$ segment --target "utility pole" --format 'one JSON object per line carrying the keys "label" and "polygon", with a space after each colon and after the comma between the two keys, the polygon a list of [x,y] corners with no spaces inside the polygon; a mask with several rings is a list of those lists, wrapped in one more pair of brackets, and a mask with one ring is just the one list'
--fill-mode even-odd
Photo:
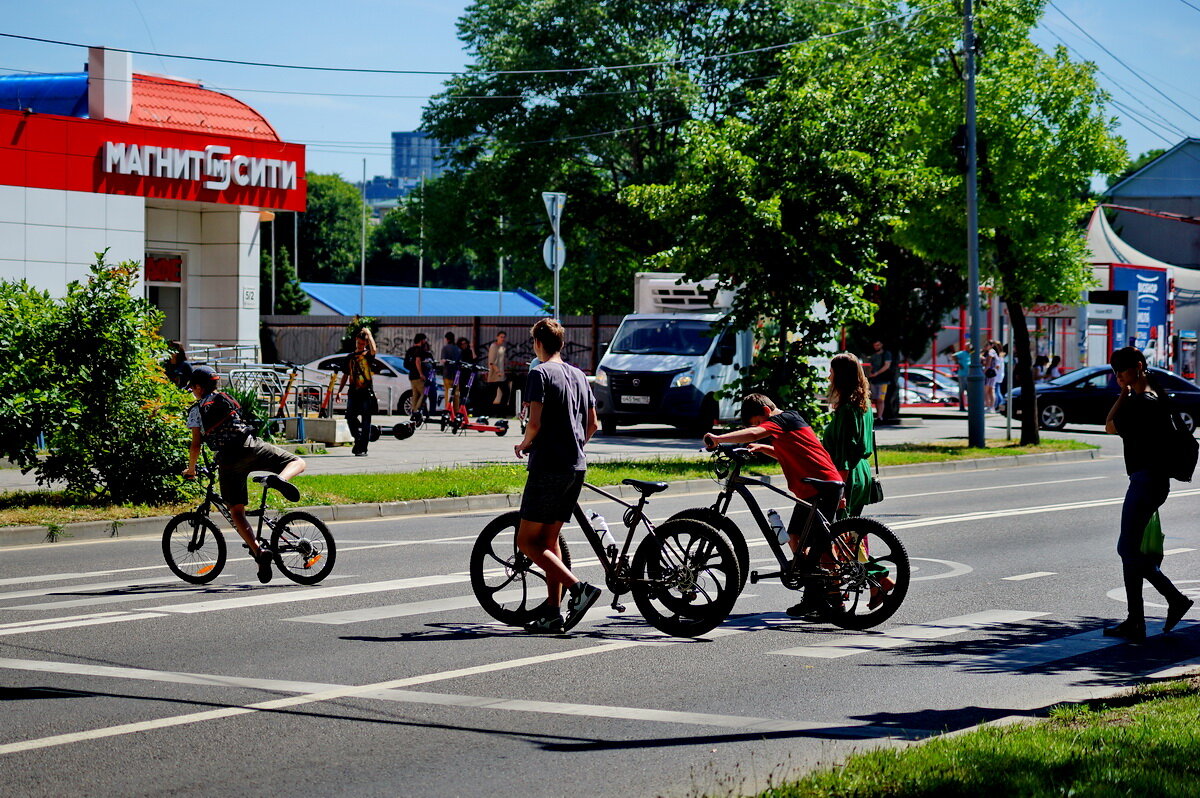
{"label": "utility pole", "polygon": [[498,315],[503,315],[504,270],[503,239],[504,223],[505,221],[502,215],[499,221],[501,236],[501,246],[500,253],[498,257],[499,271],[498,294]]}
{"label": "utility pole", "polygon": [[270,304],[272,316],[276,311],[276,230],[275,215],[273,212],[270,224],[271,232],[271,302]]}
{"label": "utility pole", "polygon": [[423,171],[420,178],[420,195],[421,201],[419,231],[419,258],[417,304],[417,316],[423,315],[423,300],[424,246],[424,229],[425,207],[426,198],[424,194],[425,188],[425,178]]}
{"label": "utility pole", "polygon": [[970,341],[972,347],[968,377],[968,446],[981,448],[985,446],[985,413],[983,393],[983,376],[981,364],[981,305],[980,300],[977,180],[976,97],[975,90],[976,46],[973,22],[973,0],[964,0],[964,52],[966,71],[966,107],[965,111],[967,160],[966,189],[967,197],[967,238]]}
{"label": "utility pole", "polygon": [[366,182],[366,160],[364,157],[362,171],[362,199],[363,205],[361,223],[360,260],[360,291],[359,314],[360,318],[364,315],[365,295],[365,248],[367,217]]}

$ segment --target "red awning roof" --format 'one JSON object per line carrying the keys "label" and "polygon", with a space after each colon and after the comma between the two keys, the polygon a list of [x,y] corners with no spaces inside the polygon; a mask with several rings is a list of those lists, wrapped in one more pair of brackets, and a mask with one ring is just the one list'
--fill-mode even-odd
{"label": "red awning roof", "polygon": [[178,130],[205,132],[271,141],[280,141],[278,134],[263,116],[247,105],[227,95],[203,88],[200,84],[162,77],[135,73],[133,77],[132,107],[129,122],[134,124]]}

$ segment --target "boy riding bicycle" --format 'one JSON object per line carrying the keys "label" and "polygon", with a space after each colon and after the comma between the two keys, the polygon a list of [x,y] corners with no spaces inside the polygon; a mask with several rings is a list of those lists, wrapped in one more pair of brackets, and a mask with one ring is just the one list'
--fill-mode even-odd
{"label": "boy riding bicycle", "polygon": [[241,418],[237,402],[224,393],[216,391],[218,376],[211,367],[201,366],[194,369],[187,385],[198,401],[188,410],[187,425],[192,432],[187,469],[183,472],[185,477],[195,477],[201,442],[206,443],[216,456],[220,491],[228,506],[236,530],[250,551],[258,566],[258,580],[264,584],[270,581],[272,552],[258,543],[246,516],[246,506],[248,499],[247,478],[251,471],[272,471],[266,483],[277,490],[290,502],[299,499],[299,490],[288,481],[305,470],[306,465],[303,459],[254,437],[252,430]]}
{"label": "boy riding bicycle", "polygon": [[[835,512],[842,502],[842,491],[821,491],[802,480],[807,478],[842,484],[843,478],[809,424],[797,411],[781,411],[768,396],[761,394],[750,394],[744,398],[741,408],[741,419],[746,428],[725,434],[706,434],[703,440],[707,449],[711,450],[722,444],[748,444],[747,449],[768,455],[779,462],[790,491],[799,499],[811,500],[828,520],[832,520]],[[793,511],[788,527],[789,547],[796,553],[801,541],[800,533],[808,512],[807,507],[798,504]],[[788,609],[788,614],[799,617],[807,614],[811,606],[807,593],[804,601]],[[772,438],[772,444],[755,443],[765,438]]]}

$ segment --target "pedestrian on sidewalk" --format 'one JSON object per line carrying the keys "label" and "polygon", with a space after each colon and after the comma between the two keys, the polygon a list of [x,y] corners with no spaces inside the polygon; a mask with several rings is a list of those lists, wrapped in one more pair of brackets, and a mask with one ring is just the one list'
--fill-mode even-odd
{"label": "pedestrian on sidewalk", "polygon": [[893,364],[894,360],[892,353],[886,350],[881,340],[877,340],[872,343],[873,353],[868,357],[869,370],[867,374],[869,381],[872,402],[877,420],[883,420],[885,411],[885,404],[888,391],[894,376]]}
{"label": "pedestrian on sidewalk", "polygon": [[959,409],[964,412],[967,408],[968,381],[972,348],[969,342],[953,354],[953,358],[956,364],[956,376],[959,389]]}
{"label": "pedestrian on sidewalk", "polygon": [[[600,596],[600,589],[578,579],[562,561],[558,537],[564,522],[568,521],[578,500],[587,468],[583,448],[598,427],[593,394],[582,371],[562,361],[561,353],[566,331],[556,319],[542,319],[533,325],[534,353],[543,362],[528,375],[529,418],[523,439],[513,448],[518,459],[529,455],[528,476],[522,498],[516,546],[545,572],[549,597],[525,628],[534,633],[560,633],[573,628]],[[560,610],[564,587],[570,592],[565,619]]]}
{"label": "pedestrian on sidewalk", "polygon": [[[432,375],[430,366],[431,354],[431,348],[425,333],[418,333],[414,336],[413,344],[405,353],[404,364],[408,372],[411,390],[410,411],[413,416],[423,411],[424,407],[426,384]],[[430,390],[436,395],[436,383]]]}
{"label": "pedestrian on sidewalk", "polygon": [[352,453],[356,456],[366,456],[370,440],[372,415],[378,410],[376,397],[373,388],[373,374],[371,362],[376,356],[377,348],[370,329],[363,326],[355,336],[355,350],[348,355],[336,396],[340,401],[345,387],[349,384],[346,417],[354,442]]}
{"label": "pedestrian on sidewalk", "polygon": [[445,396],[449,399],[451,404],[457,404],[457,396],[452,396],[453,384],[457,368],[457,363],[462,357],[461,351],[455,341],[454,332],[446,332],[440,355],[443,385],[445,392]]}
{"label": "pedestrian on sidewalk", "polygon": [[1167,612],[1163,632],[1170,632],[1192,606],[1193,601],[1182,594],[1161,570],[1162,553],[1148,554],[1143,552],[1142,543],[1147,525],[1168,496],[1170,481],[1162,454],[1165,444],[1174,433],[1165,396],[1150,380],[1146,359],[1141,351],[1131,346],[1113,352],[1110,362],[1121,392],[1108,415],[1105,426],[1107,432],[1121,436],[1129,483],[1121,514],[1117,552],[1121,559],[1127,602],[1127,618],[1119,624],[1104,630],[1104,635],[1134,641],[1144,640],[1146,636],[1142,580],[1147,581],[1167,599]]}
{"label": "pedestrian on sidewalk", "polygon": [[869,385],[859,359],[853,353],[840,353],[830,361],[830,387],[828,397],[833,413],[822,437],[822,443],[845,483],[846,508],[837,511],[838,517],[859,516],[870,499],[872,477],[869,457],[874,451],[873,437],[874,426],[869,399]]}
{"label": "pedestrian on sidewalk", "polygon": [[507,400],[506,380],[507,376],[507,359],[506,332],[499,330],[493,343],[489,346],[487,356],[487,383],[494,388],[495,392],[492,401],[492,405],[501,406],[505,404]]}
{"label": "pedestrian on sidewalk", "polygon": [[993,412],[996,400],[995,391],[998,377],[999,357],[997,349],[998,345],[995,341],[989,341],[981,358],[984,380],[984,414]]}

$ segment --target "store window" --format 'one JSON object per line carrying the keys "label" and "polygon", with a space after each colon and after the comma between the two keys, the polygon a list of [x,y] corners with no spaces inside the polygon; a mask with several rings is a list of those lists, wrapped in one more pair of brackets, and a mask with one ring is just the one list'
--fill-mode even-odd
{"label": "store window", "polygon": [[183,280],[184,268],[183,255],[175,253],[147,253],[145,259],[145,297],[164,314],[164,320],[159,332],[165,340],[185,341],[185,332],[183,323],[184,313]]}

